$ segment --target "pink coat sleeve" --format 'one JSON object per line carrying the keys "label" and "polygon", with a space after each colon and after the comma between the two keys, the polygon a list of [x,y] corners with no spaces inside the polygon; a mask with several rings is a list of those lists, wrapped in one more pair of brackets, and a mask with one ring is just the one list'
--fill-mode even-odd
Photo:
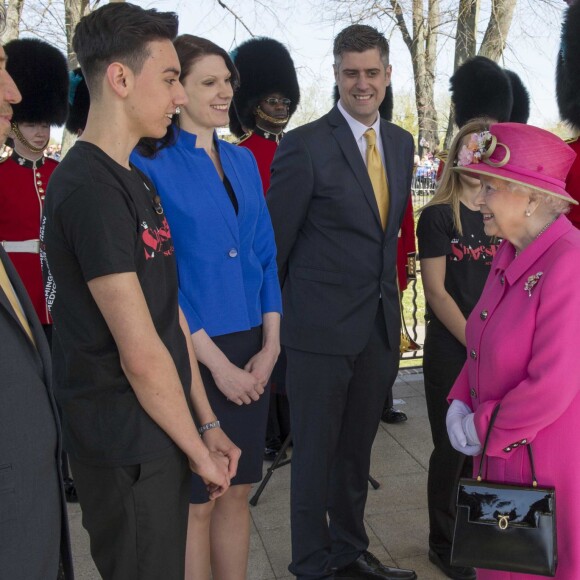
{"label": "pink coat sleeve", "polygon": [[[535,330],[531,343],[531,353],[524,353],[527,361],[526,377],[499,400],[486,400],[476,409],[475,424],[480,441],[484,440],[493,408],[499,403],[501,407],[491,434],[487,454],[506,458],[506,448],[520,442],[533,442],[539,432],[551,425],[565,414],[580,391],[580,355],[578,347],[578,333],[580,329],[580,269],[578,265],[579,250],[570,246],[571,251],[562,253],[552,267],[547,268],[541,285],[537,289],[540,293],[538,307],[535,313]],[[450,398],[460,398],[464,401],[466,376],[461,375],[450,394]],[[503,345],[505,356],[517,356],[513,350]],[[526,316],[524,307],[520,316]],[[457,386],[458,394],[454,393]]]}
{"label": "pink coat sleeve", "polygon": [[460,400],[473,409],[472,400],[470,396],[470,392],[467,363],[465,364],[462,369],[449,393],[447,400],[450,404],[455,399]]}

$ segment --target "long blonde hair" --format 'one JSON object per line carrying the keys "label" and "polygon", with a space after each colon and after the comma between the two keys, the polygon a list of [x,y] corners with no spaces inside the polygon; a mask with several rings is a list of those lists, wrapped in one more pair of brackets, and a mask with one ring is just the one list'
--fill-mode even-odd
{"label": "long blonde hair", "polygon": [[453,170],[461,147],[461,142],[465,136],[474,133],[480,133],[488,130],[493,121],[488,118],[476,118],[463,125],[454,138],[449,150],[448,156],[443,171],[433,198],[419,210],[421,211],[430,206],[447,204],[452,208],[454,227],[461,236],[463,232],[460,217],[460,200],[463,190],[463,184],[461,183],[459,173]]}

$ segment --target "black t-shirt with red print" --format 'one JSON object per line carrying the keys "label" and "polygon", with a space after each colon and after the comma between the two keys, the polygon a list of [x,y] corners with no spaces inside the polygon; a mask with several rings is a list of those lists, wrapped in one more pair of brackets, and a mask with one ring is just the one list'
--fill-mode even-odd
{"label": "black t-shirt with red print", "polygon": [[[480,297],[494,256],[499,245],[499,240],[494,240],[485,234],[482,216],[478,210],[472,210],[460,202],[460,218],[464,235],[459,235],[454,226],[452,208],[446,204],[429,206],[422,211],[417,227],[417,233],[420,259],[446,256],[445,288],[467,319]],[[429,320],[436,317],[427,303],[426,308],[426,317]]]}
{"label": "black t-shirt with red print", "polygon": [[55,393],[63,412],[63,431],[65,448],[76,460],[94,465],[113,466],[141,463],[176,451],[173,442],[142,408],[121,367],[118,350],[112,335],[86,284],[97,277],[119,273],[136,272],[157,333],[173,358],[188,400],[191,374],[185,338],[179,325],[177,273],[171,234],[152,183],[134,167],[130,171],[118,164],[95,145],[80,141],[72,148],[50,178],[41,228],[41,255],[46,297],[54,322],[53,358]]}

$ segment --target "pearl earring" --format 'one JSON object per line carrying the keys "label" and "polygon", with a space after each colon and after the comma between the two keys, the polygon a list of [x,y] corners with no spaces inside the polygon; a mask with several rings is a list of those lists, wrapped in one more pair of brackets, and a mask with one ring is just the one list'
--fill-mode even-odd
{"label": "pearl earring", "polygon": [[531,216],[531,212],[530,210],[526,210],[525,213],[526,217],[530,217]]}

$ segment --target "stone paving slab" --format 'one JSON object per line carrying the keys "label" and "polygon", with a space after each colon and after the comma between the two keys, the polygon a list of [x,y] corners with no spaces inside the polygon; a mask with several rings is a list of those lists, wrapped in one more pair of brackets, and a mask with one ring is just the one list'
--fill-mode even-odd
{"label": "stone paving slab", "polygon": [[[428,462],[432,444],[426,409],[422,373],[403,369],[395,385],[394,397],[405,402],[398,407],[406,413],[410,419],[405,423],[394,425],[381,424],[373,448],[371,474],[382,484],[378,490],[369,489],[365,521],[370,540],[370,550],[386,564],[415,569],[420,580],[440,580],[446,578],[428,560],[428,523],[426,489]],[[290,561],[290,515],[289,494],[291,466],[285,466],[275,472],[256,506],[250,508],[252,526],[249,563],[248,580],[289,580],[293,578],[287,568]],[[90,556],[88,536],[82,527],[80,507],[69,504],[69,519],[71,528],[76,575],[79,580],[96,580],[100,578]]]}

